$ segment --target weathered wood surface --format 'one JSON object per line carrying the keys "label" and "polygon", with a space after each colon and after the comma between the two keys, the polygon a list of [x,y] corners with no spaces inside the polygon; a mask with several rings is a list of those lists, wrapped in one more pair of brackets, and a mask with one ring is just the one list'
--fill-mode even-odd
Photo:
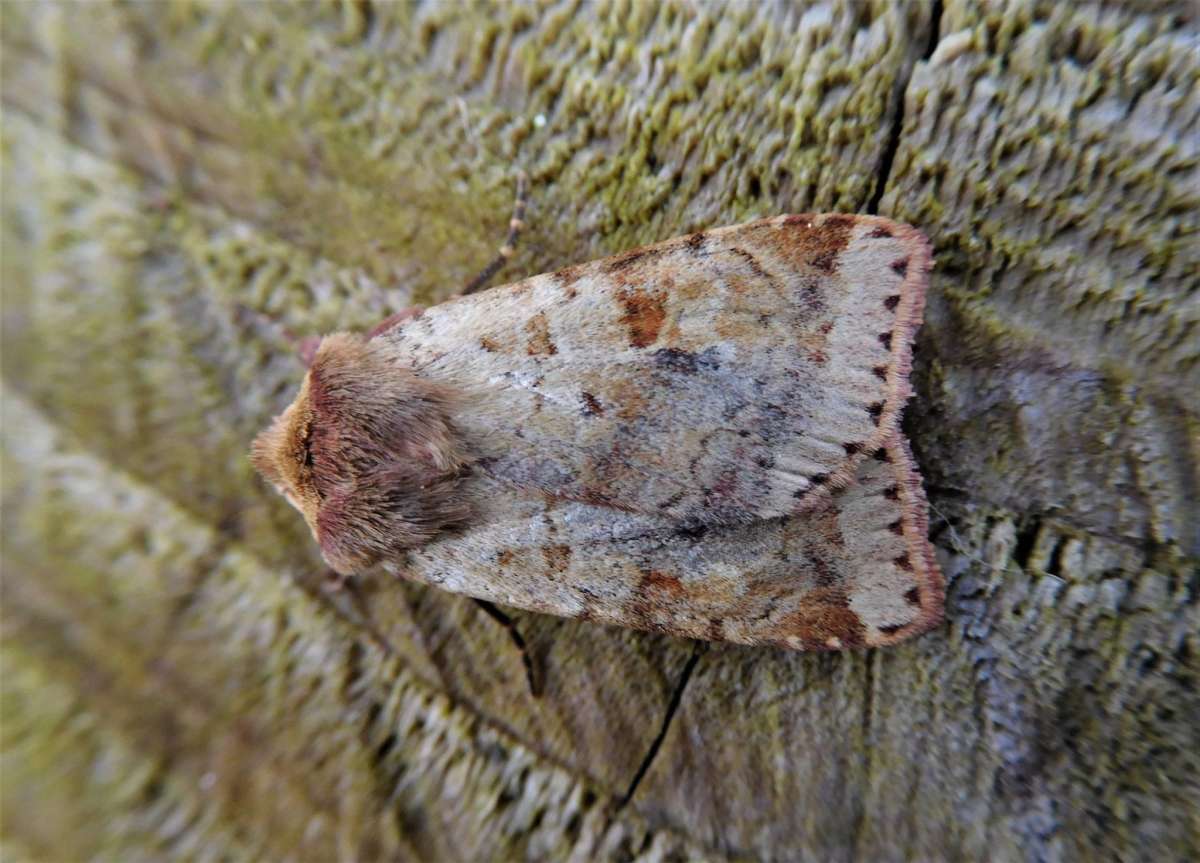
{"label": "weathered wood surface", "polygon": [[[3,832],[6,859],[371,859],[1180,860],[1200,855],[1200,475],[1200,67],[1195,6],[1176,4],[950,3],[547,4],[482,7],[445,3],[21,5],[3,6]],[[692,643],[513,612],[546,693],[530,697],[522,657],[508,631],[469,600],[376,578],[358,604],[318,589],[319,561],[300,519],[253,476],[244,453],[253,433],[287,402],[301,367],[241,306],[265,312],[300,334],[372,324],[392,308],[449,294],[486,260],[504,229],[516,165],[533,177],[531,228],[507,275],[516,278],[693,230],[780,212],[873,211],[922,226],[938,256],[906,425],[929,484],[934,535],[950,585],[945,626],[900,649],[820,656]]]}

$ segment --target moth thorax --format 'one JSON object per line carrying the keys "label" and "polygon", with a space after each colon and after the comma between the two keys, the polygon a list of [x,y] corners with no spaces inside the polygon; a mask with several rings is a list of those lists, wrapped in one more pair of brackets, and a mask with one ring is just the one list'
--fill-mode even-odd
{"label": "moth thorax", "polygon": [[341,574],[356,571],[433,539],[441,531],[463,521],[469,512],[457,488],[469,458],[449,418],[452,394],[415,373],[388,343],[341,332],[322,339],[297,398],[255,441],[252,455],[256,468],[302,512],[328,563]]}

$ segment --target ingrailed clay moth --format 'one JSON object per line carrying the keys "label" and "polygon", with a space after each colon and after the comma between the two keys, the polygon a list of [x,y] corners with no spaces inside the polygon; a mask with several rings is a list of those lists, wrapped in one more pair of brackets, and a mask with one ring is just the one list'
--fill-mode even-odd
{"label": "ingrailed clay moth", "polygon": [[705,639],[822,650],[890,644],[929,629],[941,619],[944,587],[927,534],[925,494],[897,420],[908,396],[911,340],[921,320],[931,254],[916,229],[874,216],[819,215],[779,217],[684,237],[470,296],[392,320],[368,336],[336,333],[321,340],[296,401],[254,443],[255,466],[303,513],[329,564],[344,574],[382,562],[388,570],[441,588],[525,609]]}

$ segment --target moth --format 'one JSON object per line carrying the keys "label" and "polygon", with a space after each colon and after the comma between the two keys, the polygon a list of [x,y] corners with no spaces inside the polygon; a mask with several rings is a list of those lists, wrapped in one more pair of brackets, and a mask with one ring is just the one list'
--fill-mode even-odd
{"label": "moth", "polygon": [[931,253],[917,229],[879,217],[831,214],[782,216],[686,236],[395,316],[368,334],[334,333],[319,340],[296,400],[255,441],[251,455],[258,470],[303,514],[328,564],[345,575],[373,566],[450,591],[523,609],[702,639],[817,651],[889,645],[932,628],[941,620],[944,586],[927,534],[927,502],[898,419],[908,397],[912,339],[922,317]]}

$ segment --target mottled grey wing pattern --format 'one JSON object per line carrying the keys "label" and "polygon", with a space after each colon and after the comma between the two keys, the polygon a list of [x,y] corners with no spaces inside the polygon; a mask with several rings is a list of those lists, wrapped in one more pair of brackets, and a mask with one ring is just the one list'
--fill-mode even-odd
{"label": "mottled grey wing pattern", "polygon": [[297,398],[254,443],[258,469],[305,514],[329,564],[344,573],[376,564],[443,588],[524,608],[701,638],[817,650],[887,644],[928,629],[940,619],[943,586],[926,533],[926,500],[896,419],[907,396],[911,337],[921,317],[929,255],[924,239],[912,228],[874,217],[783,217],[686,237],[394,319],[368,337],[339,333],[322,339]]}
{"label": "mottled grey wing pattern", "polygon": [[898,432],[873,456],[860,462],[854,484],[820,500],[800,515],[737,527],[686,528],[665,518],[642,515],[511,488],[494,478],[472,486],[471,501],[476,513],[470,527],[410,551],[406,561],[385,564],[399,574],[445,589],[531,610],[665,632],[687,637],[820,650],[887,645],[927,630],[940,620],[944,587],[926,536],[926,503],[906,445]]}
{"label": "mottled grey wing pattern", "polygon": [[890,436],[906,397],[911,335],[921,316],[930,253],[922,235],[907,226],[871,216],[785,216],[686,237],[442,304],[376,337],[395,349],[396,360],[461,394],[453,419],[476,458],[475,472],[509,487],[535,489],[568,500],[665,517],[682,526],[744,524],[809,507],[852,479],[859,464]]}

